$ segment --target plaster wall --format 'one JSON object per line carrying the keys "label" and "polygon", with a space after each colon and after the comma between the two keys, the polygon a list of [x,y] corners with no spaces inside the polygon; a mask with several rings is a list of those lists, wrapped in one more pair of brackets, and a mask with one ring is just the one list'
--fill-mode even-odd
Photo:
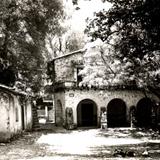
{"label": "plaster wall", "polygon": [[[32,107],[30,102],[24,104],[24,113],[22,116],[22,111],[20,99],[20,95],[14,94],[12,92],[6,91],[2,89],[0,89],[0,114],[1,112],[0,121],[1,122],[0,129],[0,142],[4,142],[7,141],[16,134],[18,134],[24,129],[28,130],[32,128]],[[24,128],[22,122],[22,118],[23,116],[24,124]]]}
{"label": "plaster wall", "polygon": [[57,120],[58,116],[57,118],[57,112],[59,112],[59,103],[58,105],[59,101],[58,103],[59,100],[62,106],[62,118],[65,119],[65,110],[66,104],[65,97],[66,99],[65,94],[65,92],[64,91],[60,91],[60,92],[54,94],[54,98],[55,112],[55,121],[57,124]]}
{"label": "plaster wall", "polygon": [[25,104],[24,105],[24,116],[25,130],[31,130],[32,128],[33,121],[32,114],[32,104],[31,100],[27,100]]}
{"label": "plaster wall", "polygon": [[6,132],[10,129],[8,127],[9,119],[9,107],[10,109],[9,96],[7,94],[0,91],[0,114],[1,112],[0,121],[1,123],[0,128],[0,132],[4,131],[2,132]]}

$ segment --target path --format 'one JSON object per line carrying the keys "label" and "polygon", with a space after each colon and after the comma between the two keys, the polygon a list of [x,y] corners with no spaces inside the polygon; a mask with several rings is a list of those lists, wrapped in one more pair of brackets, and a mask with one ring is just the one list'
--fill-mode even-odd
{"label": "path", "polygon": [[136,157],[131,157],[126,156],[125,158],[136,159],[134,158],[143,159],[145,158],[141,155],[147,148],[150,158],[157,159],[160,157],[160,144],[159,135],[152,131],[133,130],[124,128],[120,128],[118,129],[110,129],[106,130],[94,129],[81,129],[72,131],[62,130],[58,130],[50,132],[40,132],[28,133],[23,136],[17,140],[12,142],[9,144],[0,144],[0,160],[10,159],[15,160],[19,159],[25,160],[23,159],[38,160],[70,160],[86,160],[91,159],[95,160],[112,159],[116,159],[122,155],[114,156],[113,155],[116,149],[122,149],[124,152],[133,151]]}

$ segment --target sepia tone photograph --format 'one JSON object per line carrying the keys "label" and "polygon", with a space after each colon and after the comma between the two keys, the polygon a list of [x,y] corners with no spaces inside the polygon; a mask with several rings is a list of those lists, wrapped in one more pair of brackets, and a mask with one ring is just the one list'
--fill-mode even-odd
{"label": "sepia tone photograph", "polygon": [[160,15],[160,0],[0,0],[0,117],[0,160],[124,160],[129,160],[160,159],[160,23],[159,19]]}

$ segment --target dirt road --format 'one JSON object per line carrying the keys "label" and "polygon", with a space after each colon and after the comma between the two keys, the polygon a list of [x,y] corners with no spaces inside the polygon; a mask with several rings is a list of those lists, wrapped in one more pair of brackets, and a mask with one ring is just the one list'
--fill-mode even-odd
{"label": "dirt road", "polygon": [[26,159],[35,160],[86,160],[91,159],[95,160],[116,159],[160,159],[160,137],[158,133],[151,131],[153,130],[148,131],[138,130],[126,128],[117,128],[113,129],[104,130],[96,129],[80,129],[72,131],[68,131],[64,129],[57,129],[50,131],[45,131],[29,133],[24,133],[24,135],[16,140],[6,144],[0,143],[0,160],[22,160]]}

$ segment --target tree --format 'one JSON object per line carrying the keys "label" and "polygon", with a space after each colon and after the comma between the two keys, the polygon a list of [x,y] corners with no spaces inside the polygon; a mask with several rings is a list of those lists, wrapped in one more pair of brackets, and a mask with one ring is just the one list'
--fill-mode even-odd
{"label": "tree", "polygon": [[84,46],[84,35],[80,33],[76,32],[72,32],[74,31],[70,32],[69,32],[67,36],[67,39],[65,45],[66,43],[66,50],[69,50],[67,51],[72,52],[83,48]]}
{"label": "tree", "polygon": [[[106,52],[106,51],[100,49],[99,52],[103,55],[102,59],[106,61],[108,57],[112,58],[112,63],[104,62],[105,66],[108,64],[108,68],[110,68],[109,74],[114,75],[109,77],[111,82],[116,81],[118,76],[119,81],[125,83],[129,81],[130,83],[134,83],[139,86],[145,88],[148,86],[156,87],[160,87],[159,81],[160,77],[160,69],[159,71],[160,63],[159,64],[160,56],[160,23],[158,20],[158,16],[160,13],[160,2],[157,0],[120,0],[107,0],[114,5],[107,11],[103,10],[98,13],[95,13],[95,17],[89,21],[86,31],[91,38],[92,41],[99,39],[103,42],[103,45],[107,45],[111,49]],[[108,80],[105,75],[104,80]],[[116,72],[114,69],[111,68],[116,68]]]}
{"label": "tree", "polygon": [[61,30],[56,36],[54,35],[49,35],[46,40],[48,46],[48,50],[49,54],[50,52],[54,53],[53,57],[51,58],[54,58],[58,56],[67,54],[70,52],[74,52],[72,51],[78,50],[84,47],[84,32],[77,29],[75,30],[74,26],[73,28],[73,23],[74,15],[78,13],[75,12],[78,12],[75,7],[76,6],[78,5],[78,0],[75,0],[71,1],[64,1],[64,7],[65,17],[62,24],[63,28]]}
{"label": "tree", "polygon": [[60,22],[63,18],[63,9],[62,5],[59,0],[25,0],[27,1],[19,0],[7,0],[0,2],[0,36],[1,40],[0,47],[0,51],[1,65],[5,66],[0,73],[2,75],[7,75],[2,73],[4,69],[11,68],[12,72],[15,76],[13,76],[11,83],[5,83],[6,77],[1,76],[0,81],[2,83],[11,86],[15,85],[19,88],[26,91],[28,89],[36,93],[40,91],[43,83],[44,74],[46,71],[46,66],[47,60],[45,38],[50,34],[55,35],[61,31],[61,27]]}
{"label": "tree", "polygon": [[72,31],[67,28],[65,28],[66,30],[60,35],[59,35],[52,37],[48,36],[46,40],[47,42],[48,48],[47,52],[48,52],[50,56],[51,54],[49,53],[54,53],[50,59],[52,59],[58,56],[67,54],[76,50],[82,49],[84,46],[84,35],[77,32]]}

